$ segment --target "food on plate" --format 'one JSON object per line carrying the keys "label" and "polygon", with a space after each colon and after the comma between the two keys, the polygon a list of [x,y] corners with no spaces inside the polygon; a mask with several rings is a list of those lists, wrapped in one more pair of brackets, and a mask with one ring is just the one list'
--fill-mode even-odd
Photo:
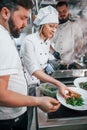
{"label": "food on plate", "polygon": [[82,82],[80,83],[79,84],[80,88],[87,90],[87,82]]}
{"label": "food on plate", "polygon": [[72,92],[68,92],[67,94],[71,99],[71,97],[80,98],[82,96],[78,93],[73,91]]}
{"label": "food on plate", "polygon": [[74,106],[81,106],[85,103],[82,102],[84,101],[82,97],[80,97],[78,98],[73,96],[73,97],[68,98],[66,99],[66,103],[71,105]]}
{"label": "food on plate", "polygon": [[[71,109],[80,111],[87,110],[87,91],[82,89],[79,87],[69,87],[70,90],[71,88],[71,93],[69,93],[67,92],[69,91],[65,91],[66,94],[68,93],[69,96],[68,97],[68,98],[71,97],[71,98],[74,97],[70,95],[75,95],[73,96],[78,97],[78,99],[74,98],[76,99],[73,98],[73,100],[76,101],[72,104],[71,102],[67,103],[66,100],[72,101],[71,100],[70,98],[70,100],[68,99],[66,97],[66,99],[63,97],[62,96],[59,92],[60,91],[57,91],[57,95],[56,95],[59,102],[64,106]],[[77,101],[76,100],[78,100],[78,104]],[[73,93],[75,94],[72,94]]]}
{"label": "food on plate", "polygon": [[83,104],[83,99],[79,93],[73,91],[67,94],[67,95],[71,96],[66,99],[66,103],[71,105],[74,106],[82,106]]}

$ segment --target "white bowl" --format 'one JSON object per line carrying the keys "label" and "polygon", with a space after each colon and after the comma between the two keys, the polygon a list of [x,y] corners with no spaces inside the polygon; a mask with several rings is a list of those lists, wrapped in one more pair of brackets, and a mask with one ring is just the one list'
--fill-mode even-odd
{"label": "white bowl", "polygon": [[76,78],[74,81],[74,83],[75,87],[79,87],[80,88],[79,84],[82,82],[87,82],[87,77],[79,77],[81,78]]}

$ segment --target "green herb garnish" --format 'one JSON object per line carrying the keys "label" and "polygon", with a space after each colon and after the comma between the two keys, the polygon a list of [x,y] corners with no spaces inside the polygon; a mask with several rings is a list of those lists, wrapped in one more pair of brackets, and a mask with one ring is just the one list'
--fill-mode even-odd
{"label": "green herb garnish", "polygon": [[75,97],[70,97],[72,98],[67,98],[66,101],[66,103],[71,105],[74,106],[82,106],[83,105],[83,101],[84,101],[82,97],[77,98]]}
{"label": "green herb garnish", "polygon": [[80,88],[87,90],[87,82],[82,82],[78,85],[80,85]]}

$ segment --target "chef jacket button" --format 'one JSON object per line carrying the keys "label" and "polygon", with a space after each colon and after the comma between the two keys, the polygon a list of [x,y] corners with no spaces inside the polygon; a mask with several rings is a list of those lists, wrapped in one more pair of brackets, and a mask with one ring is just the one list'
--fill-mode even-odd
{"label": "chef jacket button", "polygon": [[42,53],[39,54],[42,55]]}
{"label": "chef jacket button", "polygon": [[44,54],[47,55],[47,53]]}
{"label": "chef jacket button", "polygon": [[40,64],[41,66],[43,65],[41,64]]}

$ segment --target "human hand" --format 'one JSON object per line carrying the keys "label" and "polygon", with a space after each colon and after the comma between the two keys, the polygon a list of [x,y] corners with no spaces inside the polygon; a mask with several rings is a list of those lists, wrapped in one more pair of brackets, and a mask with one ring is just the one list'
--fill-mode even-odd
{"label": "human hand", "polygon": [[42,111],[47,112],[53,112],[59,109],[60,105],[60,104],[56,99],[46,96],[42,97],[39,97],[38,100],[39,105],[38,106]]}
{"label": "human hand", "polygon": [[64,84],[63,83],[59,83],[61,84],[58,88],[59,91],[61,95],[65,98],[69,98],[70,97],[69,93],[72,93],[70,94],[75,93],[73,91]]}

